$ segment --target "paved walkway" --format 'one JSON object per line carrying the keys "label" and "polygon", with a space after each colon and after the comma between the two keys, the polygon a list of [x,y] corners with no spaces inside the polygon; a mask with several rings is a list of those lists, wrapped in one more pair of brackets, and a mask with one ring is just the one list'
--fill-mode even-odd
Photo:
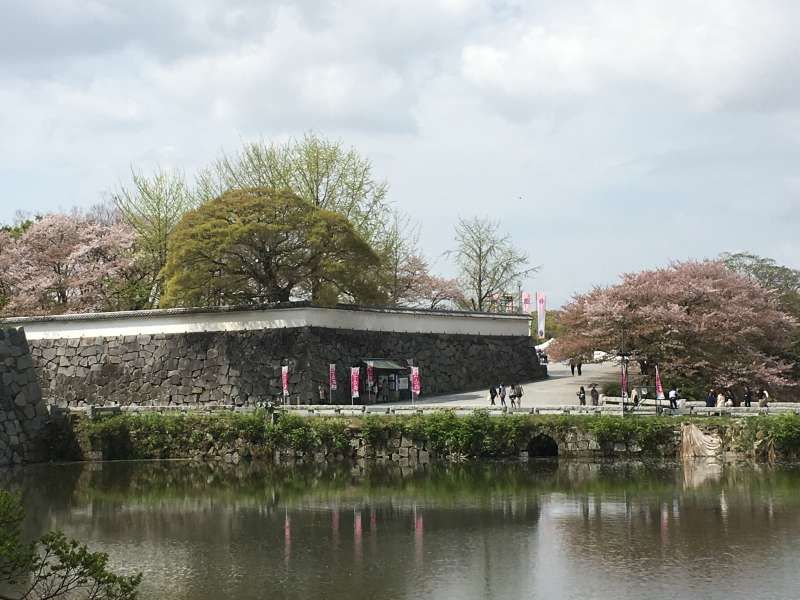
{"label": "paved walkway", "polygon": [[[578,401],[576,394],[581,384],[586,388],[588,404],[589,400],[589,390],[592,383],[600,384],[604,382],[616,381],[619,376],[618,366],[608,361],[608,363],[583,365],[581,376],[571,376],[569,366],[559,363],[548,364],[548,379],[524,383],[523,408],[541,405],[577,405]],[[477,391],[429,397],[421,396],[416,404],[423,406],[428,405],[445,406],[475,406],[476,408],[489,405],[488,389]],[[409,404],[405,401],[385,404]],[[507,385],[513,382],[502,382]]]}

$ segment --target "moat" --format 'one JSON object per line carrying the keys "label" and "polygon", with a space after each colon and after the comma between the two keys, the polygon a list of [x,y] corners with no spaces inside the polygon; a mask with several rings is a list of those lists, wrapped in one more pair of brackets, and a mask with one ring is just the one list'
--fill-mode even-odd
{"label": "moat", "polygon": [[800,466],[720,465],[702,462],[668,466],[633,464],[605,465],[564,461],[430,467],[423,471],[326,469],[322,470],[276,470],[253,466],[221,467],[178,462],[131,462],[33,466],[0,473],[1,486],[22,491],[28,514],[26,529],[31,536],[55,527],[110,554],[113,565],[124,572],[144,572],[143,599],[294,598],[439,598],[792,598],[800,586],[800,494]]}

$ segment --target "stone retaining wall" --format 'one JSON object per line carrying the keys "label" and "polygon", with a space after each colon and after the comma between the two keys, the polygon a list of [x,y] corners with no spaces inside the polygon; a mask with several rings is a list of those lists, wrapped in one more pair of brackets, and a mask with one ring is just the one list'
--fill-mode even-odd
{"label": "stone retaining wall", "polygon": [[333,402],[349,402],[349,367],[366,358],[385,358],[405,364],[406,359],[413,359],[420,368],[424,394],[454,392],[484,387],[497,381],[520,382],[544,377],[547,371],[540,366],[529,337],[380,332],[304,327],[282,329],[166,334],[94,338],[44,339],[30,341],[31,353],[46,402],[62,406],[101,405],[114,403],[124,405],[199,405],[213,403],[248,405],[279,399],[282,393],[281,366],[289,365],[289,390],[291,403],[319,403],[318,384],[327,385],[329,363],[337,363],[339,388]]}
{"label": "stone retaining wall", "polygon": [[41,460],[41,434],[46,423],[47,411],[43,401],[36,373],[25,336],[23,331],[14,329],[0,329],[0,465],[17,464]]}

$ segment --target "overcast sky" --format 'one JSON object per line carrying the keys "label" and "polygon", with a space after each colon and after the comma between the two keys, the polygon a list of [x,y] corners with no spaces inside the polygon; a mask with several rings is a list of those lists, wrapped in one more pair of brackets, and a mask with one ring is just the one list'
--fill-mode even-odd
{"label": "overcast sky", "polygon": [[371,159],[378,175],[390,183],[392,201],[422,222],[422,246],[441,273],[454,270],[440,255],[451,246],[457,216],[486,215],[497,218],[542,271],[525,286],[545,291],[555,306],[593,285],[614,282],[618,273],[666,264],[671,260],[712,257],[723,251],[750,250],[800,269],[800,2],[760,0],[525,1],[417,0],[342,2],[235,0],[0,0],[0,221],[10,221],[18,209],[42,212],[94,204],[136,165],[147,170],[158,164],[184,169],[189,176],[224,150],[235,151],[244,139],[280,140],[312,130],[354,146]]}

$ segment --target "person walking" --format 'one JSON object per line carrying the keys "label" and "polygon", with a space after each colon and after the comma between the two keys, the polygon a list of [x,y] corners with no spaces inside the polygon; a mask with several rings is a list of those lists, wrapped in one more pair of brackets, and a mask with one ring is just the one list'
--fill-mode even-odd
{"label": "person walking", "polygon": [[750,406],[751,408],[752,398],[752,393],[749,387],[750,386],[745,386],[744,392],[743,394],[744,406],[749,408]]}
{"label": "person walking", "polygon": [[724,407],[726,399],[724,393],[720,390],[717,395],[716,402],[716,406],[717,408]]}
{"label": "person walking", "polygon": [[502,407],[506,407],[506,394],[507,394],[505,386],[501,383],[498,390],[500,399],[500,402]]}
{"label": "person walking", "polygon": [[524,391],[522,385],[518,384],[517,384],[516,388],[517,404],[518,408],[522,408],[521,403],[522,398]]}
{"label": "person walking", "polygon": [[578,396],[579,402],[581,406],[585,406],[586,404],[586,393],[584,387],[585,386],[580,386],[580,387],[579,391],[575,394]]}
{"label": "person walking", "polygon": [[496,405],[495,400],[497,396],[497,390],[495,386],[491,386],[489,390],[490,399],[491,403],[491,407]]}
{"label": "person walking", "polygon": [[583,375],[582,374],[582,359],[578,359],[577,364],[577,371],[579,376]]}
{"label": "person walking", "polygon": [[596,384],[592,384],[591,387],[590,392],[591,402],[592,406],[598,406],[599,404],[599,392],[597,389]]}
{"label": "person walking", "polygon": [[509,395],[511,406],[511,408],[516,408],[516,384],[512,384],[509,389]]}
{"label": "person walking", "polygon": [[706,398],[706,407],[714,407],[716,403],[716,394],[714,389],[710,389],[708,394]]}
{"label": "person walking", "polygon": [[576,363],[574,358],[570,358],[569,363],[569,364],[571,371],[571,375],[574,376],[575,374]]}
{"label": "person walking", "polygon": [[678,408],[677,401],[677,395],[678,397],[677,389],[673,386],[668,393],[668,397],[670,406],[670,409],[676,410]]}
{"label": "person walking", "polygon": [[764,408],[768,407],[770,396],[766,389],[762,389],[759,395],[759,407]]}

